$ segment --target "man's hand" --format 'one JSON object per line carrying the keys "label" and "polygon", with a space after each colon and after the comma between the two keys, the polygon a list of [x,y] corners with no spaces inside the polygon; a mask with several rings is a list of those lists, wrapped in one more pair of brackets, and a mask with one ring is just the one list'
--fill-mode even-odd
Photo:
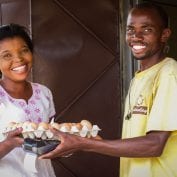
{"label": "man's hand", "polygon": [[55,137],[58,137],[58,139],[61,143],[52,151],[48,153],[44,154],[39,157],[39,159],[50,159],[58,157],[68,157],[80,149],[80,148],[79,144],[80,145],[82,141],[79,140],[83,139],[81,140],[85,139],[76,135],[72,135],[67,133],[64,133],[60,131],[53,129],[50,130],[54,133]]}

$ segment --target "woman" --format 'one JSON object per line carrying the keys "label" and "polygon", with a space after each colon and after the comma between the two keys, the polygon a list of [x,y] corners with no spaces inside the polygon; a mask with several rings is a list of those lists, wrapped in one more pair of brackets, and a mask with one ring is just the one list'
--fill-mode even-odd
{"label": "woman", "polygon": [[[2,77],[0,81],[0,127],[1,131],[9,122],[19,122],[30,121],[38,123],[43,122],[49,122],[49,119],[55,115],[55,110],[53,102],[53,98],[50,90],[46,87],[40,84],[36,83],[29,82],[27,79],[32,67],[33,55],[33,46],[32,41],[29,36],[26,29],[20,25],[14,24],[2,26],[0,28],[0,70],[2,74]],[[55,175],[50,160],[36,160],[36,172],[32,173],[31,169],[24,166],[27,153],[22,149],[23,139],[17,136],[22,132],[22,129],[18,129],[9,133],[7,138],[3,138],[2,130],[0,133],[0,172],[1,176],[16,177],[32,177],[30,176],[39,177],[54,177]]]}

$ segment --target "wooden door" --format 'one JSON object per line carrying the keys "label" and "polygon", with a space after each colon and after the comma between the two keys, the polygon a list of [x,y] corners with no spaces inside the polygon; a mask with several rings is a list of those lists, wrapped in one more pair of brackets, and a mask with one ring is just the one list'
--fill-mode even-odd
{"label": "wooden door", "polygon": [[[45,84],[53,90],[57,113],[57,120],[60,122],[76,122],[84,119],[88,119],[92,122],[99,125],[102,130],[100,134],[106,138],[118,138],[120,130],[121,79],[119,64],[118,41],[117,6],[116,1],[106,0],[88,0],[90,1],[77,0],[73,1],[69,0],[52,1],[48,0],[40,0],[36,1],[32,1],[31,10],[32,8],[32,31],[36,52],[36,58],[33,71],[34,82],[35,81]],[[58,175],[69,177],[75,176],[80,177],[96,177],[100,176],[105,177],[114,177],[118,176],[118,172],[119,166],[117,158],[113,158],[91,153],[78,153],[69,158],[63,158],[54,160],[54,165]]]}

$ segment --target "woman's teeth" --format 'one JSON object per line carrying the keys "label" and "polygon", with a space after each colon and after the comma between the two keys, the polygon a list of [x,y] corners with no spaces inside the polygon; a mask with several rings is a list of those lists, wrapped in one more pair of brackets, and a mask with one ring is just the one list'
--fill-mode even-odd
{"label": "woman's teeth", "polygon": [[27,65],[23,65],[23,66],[16,67],[12,69],[14,71],[21,72],[25,70],[26,66]]}

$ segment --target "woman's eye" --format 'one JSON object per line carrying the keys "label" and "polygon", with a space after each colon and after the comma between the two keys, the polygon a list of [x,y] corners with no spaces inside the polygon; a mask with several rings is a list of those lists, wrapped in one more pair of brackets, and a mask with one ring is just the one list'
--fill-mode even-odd
{"label": "woman's eye", "polygon": [[5,60],[10,60],[12,57],[12,55],[10,54],[5,54],[0,57]]}
{"label": "woman's eye", "polygon": [[30,52],[29,48],[24,48],[23,50],[22,48],[22,53],[26,53]]}

